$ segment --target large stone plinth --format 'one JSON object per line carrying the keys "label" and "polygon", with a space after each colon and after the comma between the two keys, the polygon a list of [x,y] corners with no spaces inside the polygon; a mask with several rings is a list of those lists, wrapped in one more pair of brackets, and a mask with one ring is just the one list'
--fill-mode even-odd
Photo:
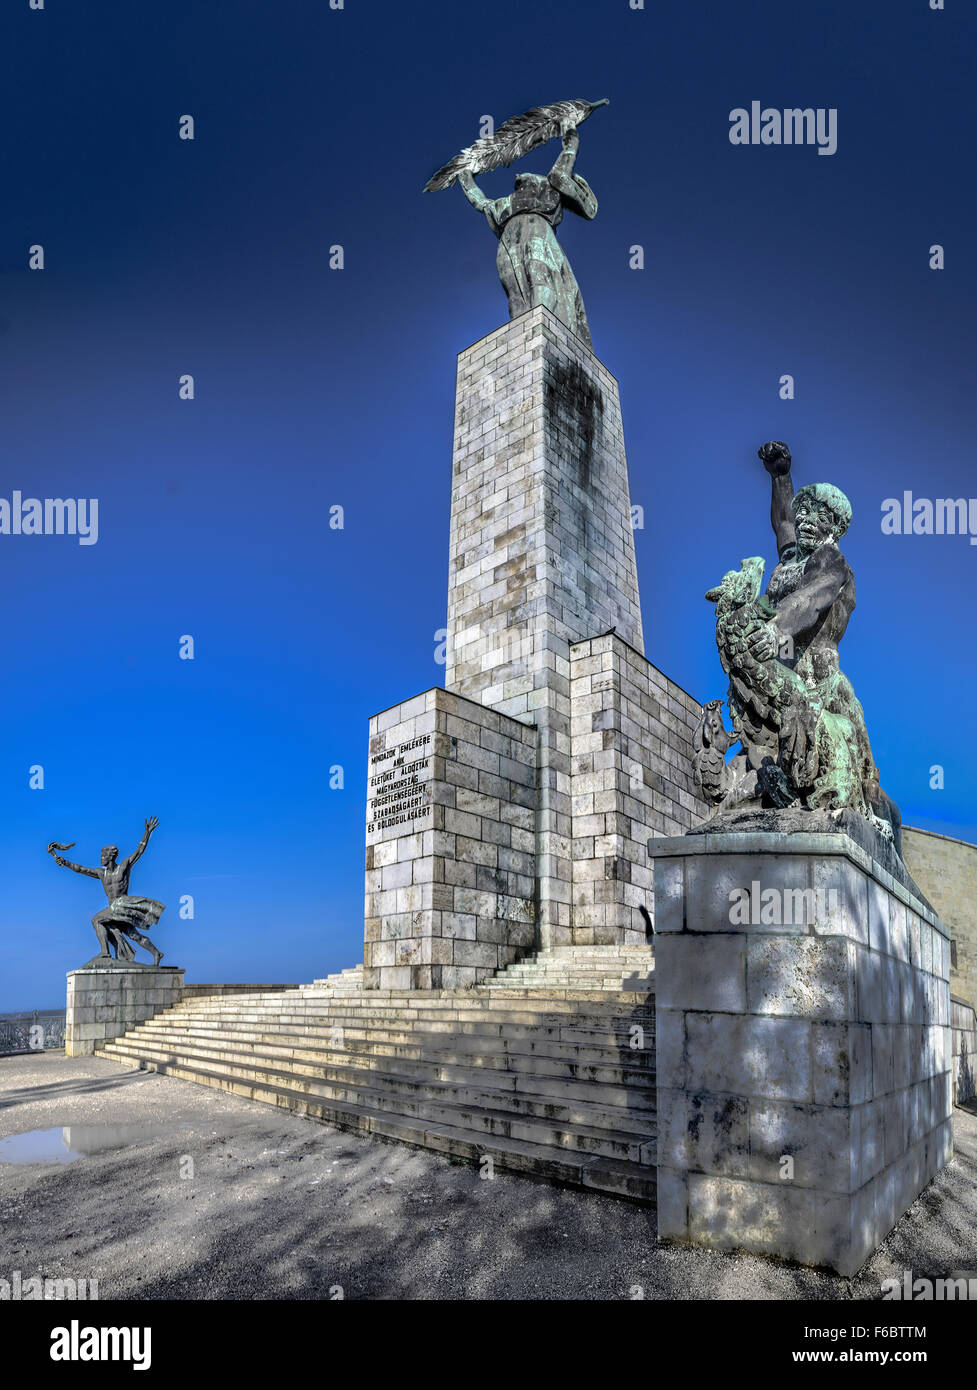
{"label": "large stone plinth", "polygon": [[459,355],[452,492],[445,690],[428,692],[386,710],[371,721],[364,982],[368,988],[452,988],[479,981],[532,948],[632,944],[648,939],[652,912],[648,835],[681,833],[709,809],[695,795],[691,773],[692,737],[701,715],[699,704],[644,659],[627,470],[616,382],[591,351],[542,307],[507,324]]}
{"label": "large stone plinth", "polygon": [[65,1050],[68,1056],[91,1055],[100,1043],[119,1036],[137,1024],[180,1002],[184,991],[184,971],[176,967],[157,967],[126,963],[118,966],[92,962],[67,974],[67,992]]}
{"label": "large stone plinth", "polygon": [[715,1248],[760,1251],[853,1275],[952,1154],[949,936],[938,917],[846,835],[774,834],[703,834],[651,841],[649,851],[655,858],[659,1235]]}
{"label": "large stone plinth", "polygon": [[538,941],[544,947],[573,941],[570,758],[570,644],[613,630],[638,653],[643,646],[625,449],[617,382],[587,347],[547,310],[539,307],[499,328],[461,354],[458,361],[450,537],[446,687],[513,717],[531,720],[539,728],[538,883]]}

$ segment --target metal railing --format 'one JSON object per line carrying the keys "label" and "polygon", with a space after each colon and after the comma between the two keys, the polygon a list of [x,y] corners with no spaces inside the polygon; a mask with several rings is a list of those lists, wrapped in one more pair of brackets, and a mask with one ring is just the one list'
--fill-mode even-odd
{"label": "metal railing", "polygon": [[30,1051],[59,1050],[65,1047],[66,1014],[64,1010],[36,1010],[22,1013],[0,1014],[0,1054]]}

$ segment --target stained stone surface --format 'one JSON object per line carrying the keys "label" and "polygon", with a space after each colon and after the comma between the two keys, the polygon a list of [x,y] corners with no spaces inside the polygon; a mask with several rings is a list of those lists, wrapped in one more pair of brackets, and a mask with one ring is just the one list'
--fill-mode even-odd
{"label": "stained stone surface", "polygon": [[969,1002],[951,995],[951,1020],[952,1028],[954,1104],[960,1105],[973,1100],[977,1094],[977,1012]]}
{"label": "stained stone surface", "polygon": [[434,688],[371,719],[368,785],[364,987],[390,989],[458,989],[490,976],[533,947],[535,927],[536,728],[447,691]]}
{"label": "stained stone surface", "polygon": [[853,1275],[916,1197],[948,1161],[952,1151],[952,1042],[948,930],[930,908],[845,834],[791,835],[731,833],[660,838],[648,847],[655,856],[659,1235],[716,1248],[764,1252]]}
{"label": "stained stone surface", "polygon": [[709,810],[694,788],[691,759],[692,736],[701,718],[701,706],[613,632],[570,646],[572,883],[572,938],[575,945],[633,944],[647,940],[653,912],[653,866],[646,849],[650,835],[678,835]]}
{"label": "stained stone surface", "polygon": [[952,933],[955,959],[951,963],[951,987],[959,997],[977,1006],[977,846],[957,839],[910,827],[903,827],[903,850],[907,867]]}
{"label": "stained stone surface", "polygon": [[[525,784],[491,791],[500,804],[482,819],[483,846],[470,829],[432,851],[416,833],[432,821],[380,828],[399,842],[396,867],[376,859],[375,817],[368,812],[368,894],[402,893],[402,901],[385,897],[367,902],[367,988],[396,979],[398,987],[423,988],[480,979],[524,949],[643,943],[648,938],[653,912],[648,836],[685,831],[708,810],[691,783],[692,738],[702,716],[699,705],[644,658],[626,458],[616,382],[588,348],[545,308],[536,308],[507,324],[459,355],[453,466],[445,685],[451,696],[474,702],[457,717],[477,724],[476,706],[500,716],[533,773],[532,812]],[[420,940],[437,937],[437,914],[479,920],[471,945],[419,947]],[[431,887],[418,894],[405,866],[407,857],[438,861]],[[413,717],[413,701],[380,715],[385,729]],[[439,792],[432,800],[456,814],[476,815]],[[496,893],[498,912],[481,899],[475,912],[468,894]],[[418,934],[405,919],[410,912],[428,913]],[[448,887],[464,893],[459,907]]]}
{"label": "stained stone surface", "polygon": [[775,809],[736,807],[724,810],[721,806],[711,817],[694,825],[688,833],[695,835],[712,835],[728,832],[742,834],[759,832],[785,836],[818,834],[823,835],[844,834],[853,840],[911,893],[929,907],[933,906],[911,875],[902,858],[893,845],[867,818],[847,808],[833,812],[789,808]]}
{"label": "stained stone surface", "polygon": [[91,1055],[99,1043],[119,1036],[135,1025],[180,1002],[184,991],[184,971],[180,968],[139,964],[134,968],[114,962],[103,965],[91,963],[67,974],[67,990],[65,1050],[68,1056]]}
{"label": "stained stone surface", "polygon": [[643,645],[625,450],[617,382],[592,353],[545,308],[537,308],[493,332],[461,354],[458,361],[449,561],[447,687],[518,716],[547,704],[540,693],[568,659],[569,644],[615,628],[621,638],[640,652]]}
{"label": "stained stone surface", "polygon": [[537,308],[498,329],[460,355],[458,364],[450,540],[446,687],[519,719],[531,719],[538,727],[538,943],[544,947],[568,944],[573,940],[570,772],[570,645],[613,629],[640,653],[643,644],[624,442],[617,383],[589,349],[545,308]]}

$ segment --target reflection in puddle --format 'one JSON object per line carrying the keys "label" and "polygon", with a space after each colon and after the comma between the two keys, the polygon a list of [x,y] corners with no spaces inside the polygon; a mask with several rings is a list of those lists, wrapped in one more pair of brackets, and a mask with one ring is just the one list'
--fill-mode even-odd
{"label": "reflection in puddle", "polygon": [[[29,1131],[0,1140],[0,1163],[27,1164],[52,1163],[68,1163],[84,1157],[129,1146],[163,1133],[172,1133],[173,1125],[101,1125],[74,1125]],[[181,1130],[192,1128],[186,1123],[175,1127]]]}

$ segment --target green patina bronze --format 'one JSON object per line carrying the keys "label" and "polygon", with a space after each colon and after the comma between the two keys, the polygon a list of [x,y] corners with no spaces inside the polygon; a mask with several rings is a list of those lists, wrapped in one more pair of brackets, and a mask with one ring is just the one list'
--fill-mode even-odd
{"label": "green patina bronze", "polygon": [[[837,544],[851,521],[851,506],[844,494],[831,484],[812,484],[794,493],[790,477],[791,455],[784,444],[772,441],[758,452],[773,481],[771,517],[780,556],[765,593],[760,593],[765,563],[759,556],[745,559],[705,596],[716,605],[716,639],[722,665],[729,678],[728,704],[733,731],[724,729],[718,700],[708,703],[695,742],[695,779],[705,798],[723,809],[772,808],[835,812],[850,810],[867,818],[899,848],[899,811],[881,789],[861,706],[839,665],[838,647],[855,604],[855,579]],[[728,764],[724,753],[738,741],[741,749]]]}
{"label": "green patina bronze", "polygon": [[[484,214],[498,241],[497,270],[507,296],[510,318],[515,318],[533,308],[544,305],[592,350],[592,341],[580,289],[554,232],[566,210],[590,220],[597,215],[597,201],[587,181],[573,171],[580,141],[576,126],[603,102],[572,101],[537,108],[505,123],[496,134],[461,152],[429,181],[428,190],[443,188],[457,181],[471,205]],[[474,174],[512,161],[557,134],[562,138],[562,151],[547,175],[518,174],[512,194],[492,200],[477,187]]]}

